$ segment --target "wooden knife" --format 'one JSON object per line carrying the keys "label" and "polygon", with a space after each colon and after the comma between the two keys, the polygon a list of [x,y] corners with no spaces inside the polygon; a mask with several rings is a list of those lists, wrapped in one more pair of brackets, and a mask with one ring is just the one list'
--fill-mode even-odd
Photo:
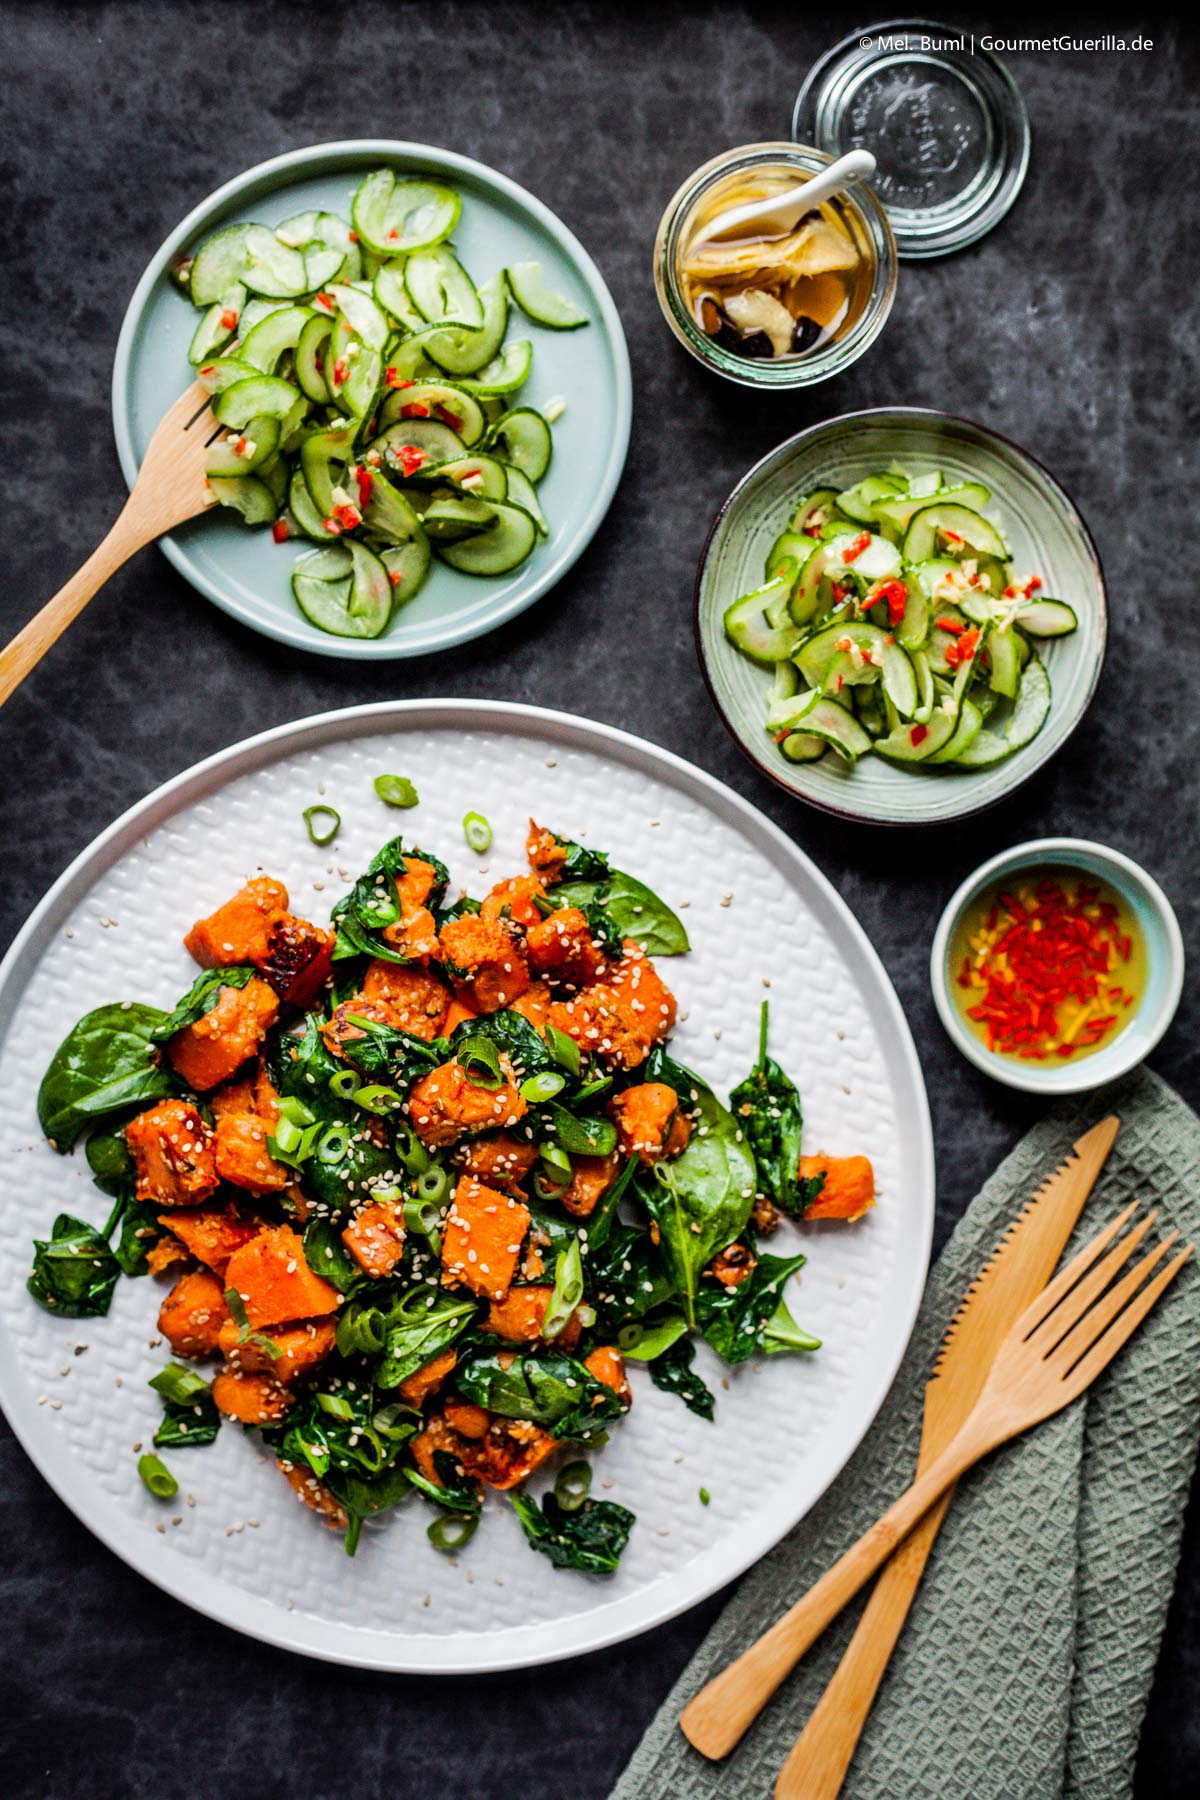
{"label": "wooden knife", "polygon": [[[1120,1120],[1110,1115],[1088,1131],[1017,1216],[963,1300],[943,1340],[934,1374],[926,1388],[918,1467],[921,1471],[935,1460],[972,1409],[999,1344],[1016,1317],[1050,1279],[1115,1140]],[[952,1488],[896,1551],[879,1578],[854,1635],[834,1675],[779,1775],[775,1800],[836,1800],[879,1685],[903,1626],[938,1531],[953,1498]]]}

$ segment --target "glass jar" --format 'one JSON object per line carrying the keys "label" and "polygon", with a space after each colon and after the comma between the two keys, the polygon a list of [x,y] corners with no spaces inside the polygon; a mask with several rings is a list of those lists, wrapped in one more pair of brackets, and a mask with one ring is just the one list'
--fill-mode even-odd
{"label": "glass jar", "polygon": [[788,182],[812,178],[835,159],[818,149],[782,141],[747,145],[722,153],[693,173],[672,198],[659,225],[654,254],[656,290],[663,313],[676,337],[698,359],[724,377],[749,387],[791,389],[812,385],[843,371],[865,351],[881,330],[893,302],[897,276],[897,250],[885,210],[872,191],[861,184],[826,202],[857,247],[863,265],[848,318],[825,340],[809,350],[781,356],[756,358],[740,355],[706,333],[692,311],[681,280],[681,258],[700,220],[728,191],[730,206],[746,196],[739,191],[747,178],[780,176]]}

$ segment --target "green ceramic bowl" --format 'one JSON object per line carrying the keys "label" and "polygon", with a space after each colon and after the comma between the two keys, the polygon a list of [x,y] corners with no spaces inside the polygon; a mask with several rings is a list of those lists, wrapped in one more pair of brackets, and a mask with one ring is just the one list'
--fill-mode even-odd
{"label": "green ceramic bowl", "polygon": [[440,650],[478,636],[520,613],[555,584],[580,556],[604,518],[625,464],[631,421],[631,382],[626,344],[616,308],[598,269],[573,234],[542,203],[512,181],[470,158],[415,143],[378,139],[324,144],[291,151],[241,174],[208,197],[178,225],[152,259],[130,302],[118,341],[113,380],[114,429],[123,473],[130,487],[158,419],[193,378],[186,352],[199,315],[176,290],[168,272],[173,260],[219,228],[241,220],[273,224],[310,207],[349,214],[350,200],[363,175],[378,166],[435,175],[459,190],[464,208],[453,241],[477,281],[514,261],[538,260],[551,287],[568,295],[590,314],[588,327],[562,333],[535,326],[514,309],[509,336],[533,339],[534,371],[520,398],[535,407],[562,396],[567,409],[554,427],[554,458],[538,491],[551,531],[524,564],[507,576],[477,579],[435,562],[424,587],[376,639],[344,639],[320,631],[300,613],[289,586],[297,545],[276,546],[269,531],[248,529],[236,515],[220,512],[195,521],[160,540],[165,555],[193,586],[227,612],[274,640],[329,656],[383,661]]}
{"label": "green ceramic bowl", "polygon": [[[738,483],[716,517],[701,558],[696,587],[696,627],[702,667],[718,712],[747,755],[780,786],[823,809],[848,819],[910,826],[959,819],[987,808],[1022,784],[1064,744],[1087,710],[1100,675],[1106,640],[1106,595],[1099,557],[1089,531],[1067,494],[1040,464],[1010,441],[983,426],[928,409],[898,408],[851,413],[803,431],[771,452]],[[765,557],[801,495],[824,485],[846,487],[895,460],[915,475],[940,468],[948,479],[978,479],[992,491],[987,512],[1001,523],[1018,569],[1042,574],[1046,592],[1073,605],[1080,624],[1074,635],[1039,645],[1053,688],[1052,710],[1037,737],[1006,760],[988,769],[903,768],[872,754],[850,766],[831,752],[816,762],[796,765],[786,761],[764,727],[771,672],[750,662],[729,643],[723,631],[723,614],[735,598],[762,583]]]}
{"label": "green ceramic bowl", "polygon": [[[986,861],[961,884],[945,907],[934,938],[931,955],[931,982],[934,1001],[943,1025],[960,1051],[987,1075],[1011,1088],[1052,1096],[1088,1091],[1119,1078],[1144,1060],[1168,1029],[1180,1002],[1184,973],[1184,947],[1176,914],[1161,887],[1132,859],[1099,843],[1068,838],[1049,838],[1022,843]],[[1037,1062],[1019,1060],[991,1052],[965,1025],[952,996],[955,972],[949,963],[957,922],[989,885],[1037,867],[1074,867],[1105,882],[1121,896],[1139,926],[1146,949],[1148,972],[1144,994],[1123,1029],[1104,1047],[1078,1060]]]}

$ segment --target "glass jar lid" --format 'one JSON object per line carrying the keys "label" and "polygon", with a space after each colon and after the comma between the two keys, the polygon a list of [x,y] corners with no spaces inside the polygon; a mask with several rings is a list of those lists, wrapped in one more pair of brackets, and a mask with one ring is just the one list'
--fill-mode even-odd
{"label": "glass jar lid", "polygon": [[879,166],[871,184],[887,209],[900,257],[936,257],[963,248],[989,231],[1011,207],[1023,183],[1030,154],[1030,128],[1026,106],[1008,70],[994,55],[978,47],[972,34],[927,21],[910,19],[877,24],[850,34],[817,61],[796,98],[792,136],[836,156],[858,147],[874,153]]}

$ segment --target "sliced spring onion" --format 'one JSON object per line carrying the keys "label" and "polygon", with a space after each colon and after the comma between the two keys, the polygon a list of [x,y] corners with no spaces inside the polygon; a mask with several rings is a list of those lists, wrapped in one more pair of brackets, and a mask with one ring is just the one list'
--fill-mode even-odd
{"label": "sliced spring onion", "polygon": [[351,1403],[340,1395],[322,1392],[316,1395],[318,1406],[326,1413],[336,1418],[346,1421],[353,1419],[353,1409]]}
{"label": "sliced spring onion", "polygon": [[340,829],[342,821],[338,812],[330,806],[318,803],[304,810],[303,815],[310,839],[317,846],[325,846],[332,842]]}
{"label": "sliced spring onion", "polygon": [[403,1105],[403,1097],[391,1086],[375,1084],[358,1088],[354,1096],[357,1105],[369,1111],[381,1113],[390,1111]]}
{"label": "sliced spring onion", "polygon": [[534,1104],[551,1099],[565,1087],[565,1076],[552,1071],[544,1071],[526,1079],[520,1086],[519,1093],[524,1100]]}
{"label": "sliced spring onion", "polygon": [[563,1511],[570,1512],[578,1510],[587,1498],[591,1487],[592,1471],[589,1463],[581,1460],[564,1466],[559,1472],[554,1485],[554,1497]]}
{"label": "sliced spring onion", "polygon": [[373,784],[377,796],[386,804],[397,808],[408,809],[419,804],[419,795],[413,783],[408,778],[392,774],[383,774],[376,777]]}
{"label": "sliced spring onion", "polygon": [[578,1237],[573,1237],[567,1249],[557,1256],[553,1290],[543,1316],[541,1335],[546,1340],[552,1340],[563,1330],[583,1297],[584,1284],[580,1243]]}
{"label": "sliced spring onion", "polygon": [[551,1024],[547,1024],[545,1041],[550,1054],[554,1061],[576,1078],[580,1075],[581,1057],[579,1047],[575,1040]]}
{"label": "sliced spring onion", "polygon": [[552,1110],[552,1122],[557,1146],[569,1153],[591,1156],[606,1156],[617,1146],[617,1131],[611,1121],[597,1117],[581,1117],[556,1104]]}
{"label": "sliced spring onion", "polygon": [[337,1348],[342,1355],[354,1354],[379,1355],[385,1347],[387,1331],[386,1321],[380,1308],[366,1304],[353,1304],[339,1314],[337,1326]]}
{"label": "sliced spring onion", "polygon": [[430,1167],[431,1159],[429,1153],[409,1125],[404,1121],[398,1121],[394,1127],[395,1154],[407,1173],[414,1176],[422,1173]]}
{"label": "sliced spring onion", "polygon": [[383,1407],[373,1415],[372,1424],[375,1431],[390,1440],[402,1440],[412,1433],[415,1420],[420,1417],[410,1408],[399,1402]]}
{"label": "sliced spring onion", "polygon": [[163,1500],[171,1499],[178,1491],[178,1483],[159,1457],[152,1453],[145,1453],[139,1457],[137,1468],[139,1476],[146,1487],[157,1498]]}
{"label": "sliced spring onion", "polygon": [[486,817],[476,812],[468,812],[463,819],[464,834],[469,847],[477,854],[482,854],[487,851],[492,842],[492,829]]}
{"label": "sliced spring onion", "polygon": [[311,1124],[317,1115],[298,1097],[286,1096],[277,1100],[277,1111],[280,1118],[301,1126]]}
{"label": "sliced spring onion", "polygon": [[479,1523],[478,1514],[446,1514],[431,1523],[427,1529],[427,1539],[437,1549],[446,1553],[452,1553],[464,1547],[474,1535]]}
{"label": "sliced spring onion", "polygon": [[441,1241],[438,1227],[440,1212],[436,1205],[419,1199],[409,1200],[404,1207],[404,1223],[407,1231],[426,1238],[434,1255],[440,1253]]}
{"label": "sliced spring onion", "polygon": [[698,1496],[701,1504],[705,1506],[709,1505],[711,1501],[711,1496],[707,1488],[701,1487],[698,1492]]}
{"label": "sliced spring onion", "polygon": [[456,1051],[456,1058],[472,1085],[491,1091],[499,1090],[503,1083],[503,1076],[497,1047],[492,1040],[481,1036],[468,1038]]}
{"label": "sliced spring onion", "polygon": [[352,1099],[362,1085],[362,1078],[356,1070],[346,1069],[337,1072],[330,1079],[328,1085],[334,1095],[342,1099]]}
{"label": "sliced spring onion", "polygon": [[539,1155],[544,1162],[567,1177],[571,1176],[573,1172],[569,1156],[557,1143],[545,1143],[539,1146]]}
{"label": "sliced spring onion", "polygon": [[231,1286],[224,1289],[224,1300],[232,1318],[242,1332],[249,1331],[249,1322],[245,1304],[239,1291]]}
{"label": "sliced spring onion", "polygon": [[536,1196],[539,1200],[550,1201],[561,1199],[571,1185],[574,1173],[557,1170],[552,1171],[547,1167],[543,1166],[534,1171],[533,1184]]}
{"label": "sliced spring onion", "polygon": [[170,1404],[185,1405],[197,1400],[203,1395],[210,1393],[210,1385],[196,1371],[187,1369],[177,1363],[172,1362],[148,1381],[148,1385],[158,1393]]}
{"label": "sliced spring onion", "polygon": [[325,1130],[317,1146],[316,1153],[318,1160],[327,1165],[335,1165],[341,1162],[347,1153],[350,1143],[350,1131],[343,1125],[331,1125]]}
{"label": "sliced spring onion", "polygon": [[417,1192],[421,1202],[432,1207],[440,1206],[448,1198],[451,1182],[447,1169],[434,1164],[417,1178]]}

